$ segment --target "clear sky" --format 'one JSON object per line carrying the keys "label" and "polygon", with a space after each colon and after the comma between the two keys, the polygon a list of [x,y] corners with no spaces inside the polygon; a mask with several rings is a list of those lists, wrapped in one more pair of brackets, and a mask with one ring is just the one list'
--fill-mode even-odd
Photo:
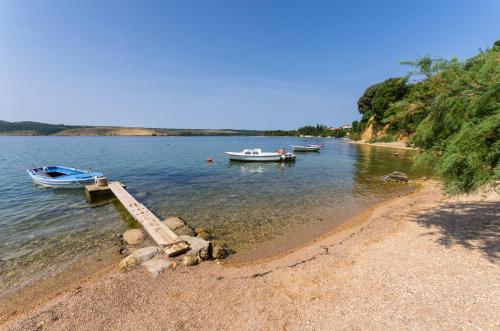
{"label": "clear sky", "polygon": [[307,124],[340,125],[359,118],[355,102],[367,86],[390,77],[401,75],[409,70],[397,63],[424,55],[465,58],[474,55],[478,49],[490,47],[495,39],[500,39],[500,0],[452,1],[302,1],[242,0],[124,1],[86,0],[49,1],[0,0],[0,119],[9,121],[32,120],[52,123],[187,128],[291,129]]}

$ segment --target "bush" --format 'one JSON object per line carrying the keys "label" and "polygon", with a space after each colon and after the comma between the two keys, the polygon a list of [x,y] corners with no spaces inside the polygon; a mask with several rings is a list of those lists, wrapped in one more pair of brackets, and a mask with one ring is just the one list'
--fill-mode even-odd
{"label": "bush", "polygon": [[364,129],[363,125],[368,113],[374,114],[378,125],[383,125],[389,134],[372,140],[376,142],[394,140],[394,135],[404,134],[410,138],[407,142],[425,150],[417,159],[417,164],[430,164],[442,178],[446,190],[451,193],[470,192],[489,182],[499,179],[500,135],[500,42],[496,41],[492,49],[481,51],[475,56],[463,62],[456,60],[432,59],[428,56],[405,64],[413,65],[417,70],[409,74],[424,77],[415,83],[406,85],[406,91],[395,81],[387,80],[368,88],[358,102],[360,112],[363,116],[357,130],[353,131],[353,138],[361,135]]}
{"label": "bush", "polygon": [[380,142],[385,143],[393,142],[396,140],[395,136],[394,136],[390,134],[387,134],[379,137],[373,138],[368,142],[372,143],[376,143]]}

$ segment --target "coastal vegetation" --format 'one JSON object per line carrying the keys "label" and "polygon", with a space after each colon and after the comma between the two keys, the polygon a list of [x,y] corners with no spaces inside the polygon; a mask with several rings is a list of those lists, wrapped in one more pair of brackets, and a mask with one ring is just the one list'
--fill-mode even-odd
{"label": "coastal vegetation", "polygon": [[287,130],[289,131],[280,130],[266,131],[264,135],[273,136],[304,136],[327,137],[344,137],[348,134],[347,130],[340,128],[336,128],[332,129],[325,125],[321,124],[317,124],[316,126],[308,125],[302,127],[296,130]]}
{"label": "coastal vegetation", "polygon": [[5,135],[50,135],[58,133],[67,130],[82,128],[82,126],[74,126],[59,124],[51,124],[28,121],[16,122],[9,122],[0,120],[0,134]]}
{"label": "coastal vegetation", "polygon": [[269,131],[255,130],[225,129],[180,129],[158,128],[127,127],[105,126],[91,126],[52,124],[28,121],[20,122],[0,121],[0,135],[15,135],[38,136],[54,135],[61,136],[295,136],[306,135],[328,137],[345,137],[348,131],[340,128],[336,129],[330,129],[326,125],[306,126],[300,128],[296,130],[267,130]]}
{"label": "coastal vegetation", "polygon": [[500,179],[500,41],[496,41],[492,48],[479,51],[477,55],[464,61],[426,56],[413,61],[400,62],[413,68],[405,77],[390,78],[367,88],[358,101],[358,109],[362,116],[361,120],[353,122],[353,139],[360,139],[373,142],[401,140],[408,144],[422,149],[416,164],[426,164],[432,166],[442,179],[446,189],[449,193],[471,192],[487,183]]}

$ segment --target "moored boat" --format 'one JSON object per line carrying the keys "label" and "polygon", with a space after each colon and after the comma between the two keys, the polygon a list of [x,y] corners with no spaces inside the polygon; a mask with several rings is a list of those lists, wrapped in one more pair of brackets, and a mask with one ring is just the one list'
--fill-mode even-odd
{"label": "moored boat", "polygon": [[37,167],[29,169],[26,169],[33,181],[41,185],[52,187],[75,188],[83,187],[83,186],[95,183],[98,178],[103,177],[102,173],[61,166],[46,166],[44,167]]}
{"label": "moored boat", "polygon": [[320,151],[321,147],[320,145],[307,145],[305,146],[291,145],[293,151],[298,152],[316,152]]}
{"label": "moored boat", "polygon": [[295,160],[295,156],[291,153],[266,152],[264,152],[260,149],[245,149],[241,152],[226,152],[226,153],[231,161],[256,162],[270,162],[291,161]]}

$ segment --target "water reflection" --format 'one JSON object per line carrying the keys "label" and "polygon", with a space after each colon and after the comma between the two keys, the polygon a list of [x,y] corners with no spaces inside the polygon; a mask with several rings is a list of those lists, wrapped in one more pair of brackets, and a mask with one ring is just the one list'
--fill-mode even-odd
{"label": "water reflection", "polygon": [[242,175],[263,174],[266,172],[278,172],[282,173],[287,168],[291,168],[295,166],[295,162],[248,162],[228,161],[228,168],[239,170]]}
{"label": "water reflection", "polygon": [[413,167],[413,161],[417,151],[385,148],[376,146],[360,145],[355,144],[351,151],[350,156],[356,160],[353,167],[353,185],[352,192],[354,197],[362,197],[375,201],[412,190],[413,186],[407,184],[392,182],[387,182],[383,180],[384,176],[394,171],[402,171],[407,173],[410,179],[430,174],[428,169],[418,169]]}

